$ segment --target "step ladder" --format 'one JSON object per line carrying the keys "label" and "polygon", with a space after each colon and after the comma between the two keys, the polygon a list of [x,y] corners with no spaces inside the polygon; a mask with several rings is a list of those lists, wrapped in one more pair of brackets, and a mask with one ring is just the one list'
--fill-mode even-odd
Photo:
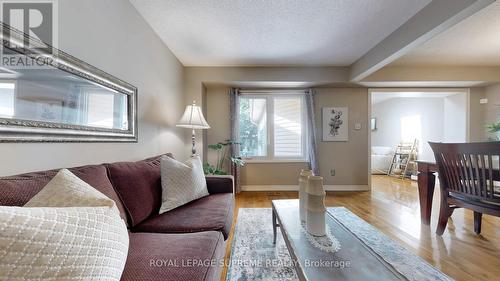
{"label": "step ladder", "polygon": [[397,177],[403,179],[407,178],[411,178],[411,173],[409,176],[407,172],[415,172],[417,166],[416,162],[418,154],[418,140],[416,139],[411,142],[400,142],[396,147],[391,163],[389,170],[387,174],[389,176]]}

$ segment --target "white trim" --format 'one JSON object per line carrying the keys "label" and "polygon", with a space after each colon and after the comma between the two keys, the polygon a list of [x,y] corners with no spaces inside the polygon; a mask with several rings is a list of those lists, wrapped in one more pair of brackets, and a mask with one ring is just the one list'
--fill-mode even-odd
{"label": "white trim", "polygon": [[[242,185],[241,188],[242,191],[298,191],[298,185]],[[325,191],[369,191],[370,189],[368,185],[324,185]]]}

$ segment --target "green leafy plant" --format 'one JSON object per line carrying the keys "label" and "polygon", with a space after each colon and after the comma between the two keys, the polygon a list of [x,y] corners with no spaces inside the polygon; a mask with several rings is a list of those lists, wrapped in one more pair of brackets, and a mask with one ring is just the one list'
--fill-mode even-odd
{"label": "green leafy plant", "polygon": [[500,122],[496,123],[495,123],[487,125],[487,128],[489,132],[494,133],[499,132],[500,130]]}
{"label": "green leafy plant", "polygon": [[496,138],[497,141],[500,141],[500,135],[499,137],[500,127],[500,122],[496,123],[493,123],[486,126],[488,130],[488,132],[493,133],[497,135]]}
{"label": "green leafy plant", "polygon": [[217,152],[217,161],[215,165],[210,164],[208,162],[204,164],[204,170],[205,174],[210,175],[225,175],[230,174],[224,168],[225,164],[229,160],[230,162],[240,166],[244,166],[245,162],[242,158],[233,155],[229,155],[229,149],[231,145],[236,144],[241,144],[233,140],[225,140],[224,142],[220,142],[215,144],[208,145],[208,149]]}

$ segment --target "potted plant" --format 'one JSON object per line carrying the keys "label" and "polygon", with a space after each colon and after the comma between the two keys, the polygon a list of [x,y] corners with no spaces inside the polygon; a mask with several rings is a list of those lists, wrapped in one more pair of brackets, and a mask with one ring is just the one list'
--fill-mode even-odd
{"label": "potted plant", "polygon": [[488,132],[495,134],[496,140],[499,141],[500,141],[500,122],[496,123],[495,123],[487,125]]}
{"label": "potted plant", "polygon": [[214,144],[208,145],[208,149],[217,152],[217,161],[215,165],[213,165],[207,162],[204,166],[204,170],[205,174],[210,175],[227,175],[230,173],[224,169],[224,164],[229,160],[230,162],[240,166],[244,166],[245,164],[244,160],[240,157],[233,155],[229,155],[229,149],[232,144],[240,144],[233,140],[225,140],[225,142],[221,142]]}

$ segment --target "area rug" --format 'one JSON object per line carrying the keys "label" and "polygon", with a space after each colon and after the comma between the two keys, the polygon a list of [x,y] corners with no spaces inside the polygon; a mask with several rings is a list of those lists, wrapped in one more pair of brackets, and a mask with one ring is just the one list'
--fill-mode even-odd
{"label": "area rug", "polygon": [[[276,245],[272,244],[273,236],[271,217],[272,212],[270,208],[240,208],[232,244],[231,258],[227,274],[227,281],[250,281],[254,280],[271,281],[294,281],[298,280],[293,264],[279,229]],[[409,280],[414,281],[430,280],[435,281],[453,280],[420,258],[393,241],[374,227],[355,215],[344,207],[336,207],[327,209],[334,217],[383,259]]]}

